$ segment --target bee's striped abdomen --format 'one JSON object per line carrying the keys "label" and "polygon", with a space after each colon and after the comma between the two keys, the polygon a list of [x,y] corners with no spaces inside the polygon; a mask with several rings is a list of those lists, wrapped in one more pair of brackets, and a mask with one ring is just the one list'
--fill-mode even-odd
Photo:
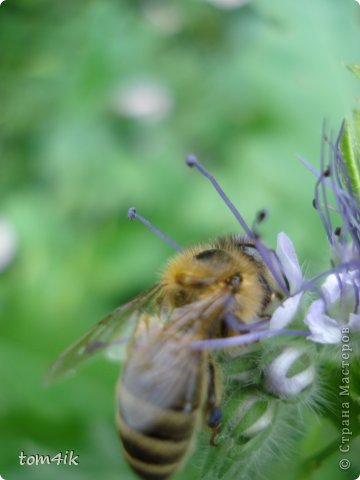
{"label": "bee's striped abdomen", "polygon": [[[127,398],[132,402],[131,409],[138,408],[138,417],[143,417],[146,411],[145,425],[152,414],[154,421],[142,431],[137,428],[133,428],[127,424],[125,420],[127,410],[123,402],[117,413],[117,423],[126,458],[129,464],[141,478],[149,480],[165,480],[178,468],[179,464],[185,456],[189,448],[196,424],[197,411],[188,413],[171,410],[160,410],[133,398]],[[120,396],[120,401],[130,396],[122,385]]]}
{"label": "bee's striped abdomen", "polygon": [[166,480],[177,470],[190,448],[197,425],[202,396],[203,372],[198,368],[201,355],[197,353],[196,360],[189,372],[178,370],[179,365],[168,366],[166,377],[159,375],[158,366],[154,366],[154,370],[146,368],[146,364],[140,365],[130,359],[125,368],[123,376],[119,383],[117,399],[117,424],[124,450],[126,460],[139,477],[145,480]]}

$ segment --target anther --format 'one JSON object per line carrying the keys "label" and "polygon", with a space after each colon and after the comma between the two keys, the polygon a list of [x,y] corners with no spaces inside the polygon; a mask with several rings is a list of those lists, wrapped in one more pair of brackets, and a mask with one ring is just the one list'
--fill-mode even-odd
{"label": "anther", "polygon": [[268,211],[266,209],[262,209],[257,213],[256,220],[257,223],[260,223],[266,219],[268,215]]}
{"label": "anther", "polygon": [[194,165],[198,163],[196,156],[192,154],[187,155],[186,164],[190,167],[196,166]]}
{"label": "anther", "polygon": [[151,224],[150,222],[140,215],[139,215],[134,207],[130,207],[128,211],[128,218],[132,221],[135,219],[137,219],[146,226],[154,233],[158,236],[169,245],[176,250],[181,251],[182,251],[182,247],[180,247],[177,243],[173,241],[161,231],[156,227]]}
{"label": "anther", "polygon": [[323,176],[326,177],[330,177],[331,175],[331,169],[329,165],[325,171],[324,170]]}
{"label": "anther", "polygon": [[312,200],[312,204],[313,208],[317,210],[318,208],[316,199],[315,198]]}
{"label": "anther", "polygon": [[260,235],[258,231],[258,228],[261,223],[266,219],[268,215],[268,211],[266,209],[262,209],[257,212],[257,213],[254,221],[252,227],[252,232],[254,239],[258,240],[260,239]]}
{"label": "anther", "polygon": [[334,231],[335,236],[339,236],[338,237],[340,236],[342,231],[341,227],[336,227],[336,229]]}
{"label": "anther", "polygon": [[136,217],[137,213],[136,214],[136,209],[134,207],[130,207],[132,208],[129,208],[128,212],[128,216],[129,220],[133,221]]}

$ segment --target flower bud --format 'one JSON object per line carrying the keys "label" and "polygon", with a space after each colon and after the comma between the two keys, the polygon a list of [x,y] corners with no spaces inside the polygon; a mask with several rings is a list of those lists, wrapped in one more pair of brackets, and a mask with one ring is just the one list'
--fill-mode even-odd
{"label": "flower bud", "polygon": [[283,399],[289,399],[295,397],[312,385],[315,378],[315,368],[308,352],[305,348],[295,347],[291,346],[283,349],[264,369],[265,379],[265,388],[270,392]]}
{"label": "flower bud", "polygon": [[237,397],[232,403],[230,407],[231,416],[226,424],[224,435],[230,435],[234,439],[238,439],[237,442],[244,443],[269,427],[273,422],[276,411],[276,401],[266,398],[261,395],[257,395],[253,393],[248,393],[240,399]]}

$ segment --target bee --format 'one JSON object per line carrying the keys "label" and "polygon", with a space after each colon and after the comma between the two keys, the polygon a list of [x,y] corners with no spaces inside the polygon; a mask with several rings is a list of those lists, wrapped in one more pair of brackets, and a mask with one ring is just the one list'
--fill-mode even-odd
{"label": "bee", "polygon": [[59,356],[50,368],[50,377],[54,378],[77,366],[93,354],[122,342],[127,325],[131,325],[131,334],[127,344],[127,354],[116,390],[116,423],[126,461],[136,474],[143,480],[167,480],[179,471],[192,448],[199,426],[204,423],[209,427],[211,445],[215,446],[221,424],[222,408],[221,373],[211,349],[196,347],[197,342],[212,339],[227,338],[239,334],[238,325],[245,329],[258,320],[268,316],[268,306],[281,295],[277,281],[251,238],[234,235],[220,238],[208,244],[198,245],[181,251],[171,259],[164,270],[159,282],[124,305],[117,308]]}
{"label": "bee", "polygon": [[129,321],[134,323],[133,333],[128,346],[127,358],[117,387],[116,404],[116,421],[126,460],[141,479],[166,480],[177,471],[190,450],[198,427],[204,417],[212,432],[211,441],[213,445],[221,420],[221,395],[217,368],[210,353],[203,349],[190,349],[192,341],[226,337],[239,333],[225,321],[226,314],[230,314],[241,324],[246,325],[264,316],[267,307],[277,293],[277,285],[253,243],[243,237],[231,236],[219,239],[208,245],[201,245],[188,249],[174,257],[166,267],[159,283],[143,293],[127,304],[118,308],[60,356],[53,366],[52,373],[58,375],[69,367],[73,367],[97,350],[106,348],[120,338],[122,329]]}

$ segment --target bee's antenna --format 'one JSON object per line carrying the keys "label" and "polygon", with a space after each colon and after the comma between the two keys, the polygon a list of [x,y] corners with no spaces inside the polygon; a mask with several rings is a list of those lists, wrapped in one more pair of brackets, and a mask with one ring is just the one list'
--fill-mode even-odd
{"label": "bee's antenna", "polygon": [[[208,179],[212,184],[217,192],[231,211],[246,233],[249,239],[253,241],[262,258],[279,285],[286,295],[290,292],[285,283],[279,274],[278,268],[274,267],[273,260],[273,253],[266,246],[262,244],[253,232],[249,227],[244,219],[225,193],[215,179],[200,163],[195,155],[191,154],[187,156],[186,162],[189,167],[194,167]],[[280,263],[278,267],[281,267]]]}
{"label": "bee's antenna", "polygon": [[140,215],[139,215],[134,207],[130,207],[128,211],[128,218],[132,221],[135,219],[137,219],[146,226],[154,233],[167,243],[167,244],[173,248],[178,251],[182,251],[183,249],[178,244],[173,241],[161,231],[150,223],[150,222]]}

